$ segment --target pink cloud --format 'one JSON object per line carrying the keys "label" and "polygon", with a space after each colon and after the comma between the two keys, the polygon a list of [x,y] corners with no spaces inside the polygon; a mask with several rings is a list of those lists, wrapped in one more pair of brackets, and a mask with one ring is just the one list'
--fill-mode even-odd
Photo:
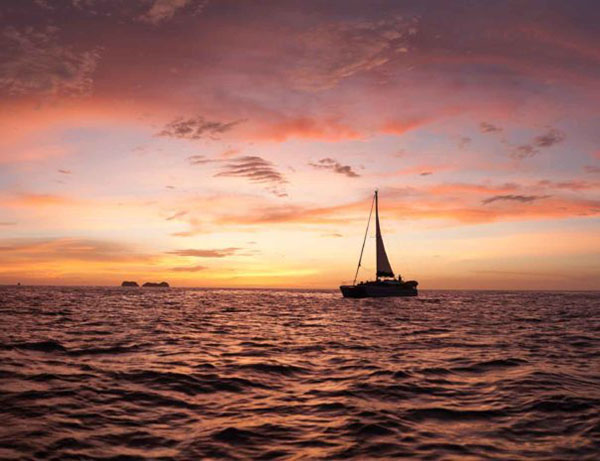
{"label": "pink cloud", "polygon": [[401,135],[407,132],[418,128],[432,121],[432,117],[408,117],[410,118],[393,120],[387,122],[382,126],[381,131],[385,133],[392,134]]}
{"label": "pink cloud", "polygon": [[356,131],[350,127],[341,123],[335,119],[327,119],[321,120],[310,117],[296,117],[272,124],[259,129],[256,135],[257,139],[283,142],[290,138],[311,139],[325,141],[338,141],[348,139],[360,139],[361,135]]}

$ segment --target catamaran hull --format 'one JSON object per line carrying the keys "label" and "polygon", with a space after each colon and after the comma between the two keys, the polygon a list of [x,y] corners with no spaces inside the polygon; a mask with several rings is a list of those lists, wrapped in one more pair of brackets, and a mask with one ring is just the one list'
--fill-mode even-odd
{"label": "catamaran hull", "polygon": [[365,285],[342,285],[340,288],[344,298],[357,298],[380,297],[409,297],[418,295],[418,291],[417,288],[393,286],[369,285],[363,284]]}

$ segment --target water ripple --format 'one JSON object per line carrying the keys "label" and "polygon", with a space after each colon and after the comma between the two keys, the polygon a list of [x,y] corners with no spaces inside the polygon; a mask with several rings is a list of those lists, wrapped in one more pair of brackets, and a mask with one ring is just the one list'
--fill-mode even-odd
{"label": "water ripple", "polygon": [[344,300],[336,292],[259,290],[145,290],[90,288],[1,288],[0,296],[0,458],[13,459],[389,459],[532,459],[595,460],[600,450],[600,294],[591,293],[424,292],[418,299]]}

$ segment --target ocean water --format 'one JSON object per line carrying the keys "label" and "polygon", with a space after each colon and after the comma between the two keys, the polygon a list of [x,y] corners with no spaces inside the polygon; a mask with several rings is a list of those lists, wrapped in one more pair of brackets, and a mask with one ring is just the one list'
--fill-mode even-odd
{"label": "ocean water", "polygon": [[496,292],[424,292],[417,298],[346,300],[337,292],[314,291],[0,287],[0,459],[370,459],[374,458],[596,460],[600,459],[600,293]]}

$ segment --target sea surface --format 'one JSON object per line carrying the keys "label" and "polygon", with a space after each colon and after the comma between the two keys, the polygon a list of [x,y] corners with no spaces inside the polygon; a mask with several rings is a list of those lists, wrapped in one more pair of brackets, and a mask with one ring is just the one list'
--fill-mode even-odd
{"label": "sea surface", "polygon": [[400,458],[442,460],[497,459],[600,460],[600,293],[428,291],[415,298],[343,300],[338,292],[313,291],[6,287],[0,288],[0,459],[351,459]]}

